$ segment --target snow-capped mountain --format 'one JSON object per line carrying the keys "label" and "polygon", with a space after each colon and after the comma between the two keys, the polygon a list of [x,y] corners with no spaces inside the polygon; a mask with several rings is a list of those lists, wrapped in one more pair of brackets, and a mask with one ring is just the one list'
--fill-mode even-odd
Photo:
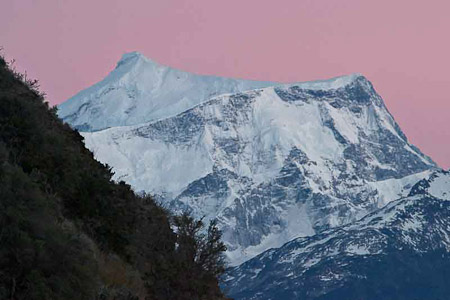
{"label": "snow-capped mountain", "polygon": [[425,194],[430,195],[437,198],[446,200],[450,201],[450,171],[438,170],[433,172],[426,178],[424,178],[415,184],[410,191],[409,196],[413,196],[419,194]]}
{"label": "snow-capped mountain", "polygon": [[[296,299],[349,300],[382,300],[421,299],[447,299],[450,292],[450,287],[448,283],[450,262],[450,201],[433,197],[423,189],[412,196],[394,201],[354,223],[307,238],[298,238],[277,249],[271,249],[237,267],[230,270],[224,279],[223,288],[233,299],[284,300]],[[445,190],[450,194],[450,186],[447,182],[446,188],[439,184],[439,193]],[[439,176],[443,180],[450,180],[448,176]]]}
{"label": "snow-capped mountain", "polygon": [[173,116],[186,110],[216,95],[227,93],[233,93],[258,88],[277,85],[276,83],[268,82],[261,82],[192,74],[161,65],[145,57],[136,51],[124,55],[115,68],[104,80],[80,92],[59,106],[58,114],[64,120],[80,131],[93,131],[115,126],[132,125]]}
{"label": "snow-capped mountain", "polygon": [[[223,232],[231,264],[236,265],[270,248],[280,246],[296,237],[313,235],[318,232],[354,221],[395,199],[407,195],[412,185],[422,178],[426,178],[436,166],[432,161],[409,143],[368,80],[358,73],[329,80],[277,86],[218,96],[208,100],[204,99],[210,92],[196,91],[201,97],[188,102],[197,105],[174,116],[169,116],[181,109],[177,104],[155,110],[155,115],[167,117],[161,120],[130,126],[114,127],[100,131],[83,133],[86,145],[99,160],[112,166],[116,180],[123,180],[132,185],[135,190],[154,194],[174,209],[192,211],[195,215],[218,219]],[[64,118],[73,125],[93,129],[114,124],[99,117],[92,119],[91,110],[80,109],[75,118]],[[84,99],[99,99],[96,92],[102,89],[100,85],[82,92]],[[105,97],[97,105],[98,116],[109,115],[109,104],[104,106]],[[60,106],[64,109],[76,103],[75,98]],[[120,71],[124,78],[132,78],[132,71]],[[139,122],[137,116],[130,121],[123,116],[125,124]],[[129,96],[123,96],[123,102],[128,103]],[[126,57],[117,69],[128,62]],[[139,84],[147,82],[134,78]]]}

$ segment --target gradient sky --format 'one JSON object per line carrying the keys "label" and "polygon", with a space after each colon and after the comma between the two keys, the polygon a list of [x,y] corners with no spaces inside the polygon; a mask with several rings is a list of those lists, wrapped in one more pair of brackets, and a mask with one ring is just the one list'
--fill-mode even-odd
{"label": "gradient sky", "polygon": [[18,69],[39,80],[43,91],[47,93],[49,102],[56,105],[79,91],[102,79],[114,66],[123,53],[136,50],[161,63],[192,72],[244,78],[287,82],[320,79],[356,72],[362,73],[373,83],[397,121],[411,141],[443,167],[450,167],[450,105],[448,89],[450,85],[450,1],[446,0],[270,0],[147,0],[137,1],[127,0],[0,0],[0,43],[8,59],[15,58]]}

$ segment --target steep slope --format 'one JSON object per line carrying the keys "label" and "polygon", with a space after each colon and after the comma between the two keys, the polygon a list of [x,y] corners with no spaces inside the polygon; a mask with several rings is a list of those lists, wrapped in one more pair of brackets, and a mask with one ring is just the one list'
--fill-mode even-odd
{"label": "steep slope", "polygon": [[228,255],[232,264],[238,264],[271,247],[278,247],[295,237],[311,235],[322,230],[351,222],[397,198],[407,195],[412,184],[425,177],[435,168],[435,164],[409,143],[368,80],[358,74],[322,81],[272,87],[216,97],[182,113],[159,121],[133,126],[118,127],[91,133],[83,133],[87,147],[93,151],[96,158],[112,166],[117,180],[125,180],[136,190],[155,194],[177,211],[190,210],[197,216],[217,217],[229,250]]}
{"label": "steep slope", "polygon": [[431,173],[428,177],[424,178],[415,184],[410,191],[409,196],[424,194],[430,195],[434,197],[450,201],[450,171],[438,170]]}
{"label": "steep slope", "polygon": [[[450,291],[448,283],[450,279],[450,202],[427,194],[419,194],[398,200],[352,224],[336,229],[330,230],[309,238],[298,238],[277,249],[272,249],[231,270],[224,280],[224,290],[235,299],[274,299],[281,300],[296,299],[369,300],[382,299],[386,300],[413,299],[447,299]],[[450,184],[447,189],[450,193]]]}
{"label": "steep slope", "polygon": [[216,95],[227,93],[233,93],[258,88],[276,85],[275,83],[233,79],[213,76],[203,76],[181,71],[164,66],[148,59],[136,52],[124,54],[115,68],[105,79],[89,88],[80,92],[59,106],[58,114],[64,120],[80,131],[93,131],[116,126],[137,124],[176,115]]}
{"label": "steep slope", "polygon": [[[150,197],[136,195],[126,183],[113,183],[111,170],[94,159],[92,153],[84,147],[82,137],[56,117],[56,109],[50,109],[40,93],[36,89],[36,83],[24,80],[24,76],[11,70],[0,56],[0,299],[31,300],[66,299],[113,299],[117,300],[144,299],[224,299],[217,284],[217,260],[212,259],[208,251],[191,251],[192,245],[207,244],[217,259],[220,243],[210,241],[218,235],[217,231],[209,235],[210,239],[184,233],[179,229],[176,234],[171,228],[169,212],[157,205]],[[209,260],[207,265],[200,263],[191,256],[199,254]]]}

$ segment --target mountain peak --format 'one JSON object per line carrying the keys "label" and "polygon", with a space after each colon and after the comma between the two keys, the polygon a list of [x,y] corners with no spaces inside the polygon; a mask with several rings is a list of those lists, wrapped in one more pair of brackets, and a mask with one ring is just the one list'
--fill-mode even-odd
{"label": "mountain peak", "polygon": [[146,57],[143,54],[137,51],[130,51],[132,52],[127,52],[122,55],[121,61],[126,60],[130,58],[141,57]]}
{"label": "mountain peak", "polygon": [[175,69],[158,63],[135,51],[124,54],[113,71],[100,82],[86,89],[59,105],[58,115],[75,128],[82,131],[94,131],[116,126],[131,125],[147,122],[178,114],[217,95],[228,93],[236,93],[261,88],[280,85],[279,83],[247,80],[195,74]]}
{"label": "mountain peak", "polygon": [[159,65],[158,64],[150,59],[149,59],[141,53],[137,51],[131,51],[133,52],[128,52],[123,54],[121,58],[118,62],[116,68],[120,67],[122,65],[131,63],[135,63],[139,61],[151,62],[157,65]]}
{"label": "mountain peak", "polygon": [[360,73],[352,73],[347,75],[343,75],[323,80],[318,80],[296,83],[290,85],[292,86],[294,85],[300,87],[298,88],[313,90],[331,90],[340,88],[348,85],[358,80],[362,80],[366,82],[370,82]]}

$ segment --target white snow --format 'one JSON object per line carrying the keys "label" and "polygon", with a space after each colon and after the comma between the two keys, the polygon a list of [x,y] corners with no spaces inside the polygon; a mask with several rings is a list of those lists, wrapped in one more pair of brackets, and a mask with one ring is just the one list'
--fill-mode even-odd
{"label": "white snow", "polygon": [[334,121],[334,124],[336,128],[340,133],[343,136],[351,143],[355,144],[359,142],[359,135],[358,137],[359,129],[363,126],[359,125],[365,121],[360,120],[353,115],[348,109],[349,108],[337,109],[333,108],[331,105],[327,104],[329,113],[331,117]]}
{"label": "white snow", "polygon": [[227,93],[232,93],[264,87],[277,85],[277,83],[252,81],[201,75],[185,72],[161,65],[136,52],[132,52],[123,55],[117,66],[105,79],[81,92],[59,105],[58,113],[60,117],[67,120],[73,126],[78,126],[89,123],[91,130],[97,130],[117,126],[138,124],[173,116],[186,110],[216,95]]}
{"label": "white snow", "polygon": [[403,177],[398,179],[394,178],[383,180],[382,181],[368,182],[368,184],[378,191],[379,195],[379,201],[377,204],[379,208],[384,206],[391,201],[397,199],[408,196],[412,186],[420,180],[429,176],[433,172],[430,170],[426,171],[422,172]]}
{"label": "white snow", "polygon": [[450,201],[450,173],[446,173],[444,174],[441,173],[430,182],[430,186],[428,189],[428,193],[433,196],[437,198]]}
{"label": "white snow", "polygon": [[256,246],[252,246],[244,248],[239,247],[235,250],[227,252],[227,255],[230,266],[235,266],[240,264],[255,256],[268,249],[281,247],[286,242],[299,237],[310,236],[314,234],[314,232],[308,216],[305,207],[301,205],[294,205],[288,210],[281,213],[286,215],[282,217],[288,224],[287,228],[280,232],[272,233],[265,237],[261,243]]}
{"label": "white snow", "polygon": [[93,151],[95,158],[114,167],[114,178],[117,180],[122,180],[134,187],[136,191],[145,191],[154,194],[168,193],[170,195],[175,195],[179,193],[191,182],[208,174],[212,168],[212,162],[208,154],[204,148],[178,148],[171,144],[158,142],[151,139],[144,138],[137,136],[130,136],[128,132],[124,131],[125,128],[121,128],[112,134],[109,134],[112,130],[89,133],[83,133],[86,146]]}
{"label": "white snow", "polygon": [[425,223],[422,216],[418,215],[411,215],[409,219],[406,220],[403,224],[403,229],[406,231],[416,231],[416,232],[420,231],[423,227],[424,223]]}
{"label": "white snow", "polygon": [[301,89],[318,90],[331,90],[340,88],[348,85],[363,75],[359,73],[352,73],[354,74],[339,76],[334,78],[323,80],[317,80],[313,81],[296,83],[290,85],[294,85],[300,87]]}
{"label": "white snow", "polygon": [[354,244],[351,244],[344,250],[348,253],[356,255],[370,255],[371,253],[369,249],[366,246]]}

